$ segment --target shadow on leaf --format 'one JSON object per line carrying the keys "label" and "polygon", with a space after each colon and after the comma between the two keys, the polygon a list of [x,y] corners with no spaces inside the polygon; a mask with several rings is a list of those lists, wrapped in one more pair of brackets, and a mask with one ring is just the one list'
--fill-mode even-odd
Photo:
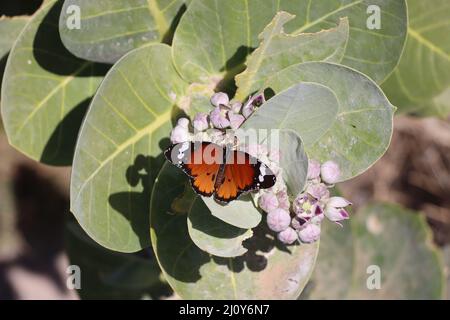
{"label": "shadow on leaf", "polygon": [[[115,210],[123,215],[130,223],[135,234],[139,236],[140,243],[143,248],[150,246],[149,230],[150,202],[151,191],[155,180],[164,161],[164,157],[162,153],[156,157],[147,156],[140,154],[136,157],[133,164],[128,167],[125,173],[126,179],[129,186],[135,188],[139,186],[143,187],[141,192],[133,191],[129,191],[117,193],[110,195],[108,201],[110,206]],[[167,147],[170,139],[166,138],[159,142],[161,149]]]}
{"label": "shadow on leaf", "polygon": [[72,163],[76,143],[79,129],[82,123],[83,119],[92,98],[88,98],[83,101],[73,108],[59,123],[50,137],[42,153],[40,161],[50,165],[67,165]]}
{"label": "shadow on leaf", "polygon": [[57,1],[49,11],[40,24],[36,33],[33,44],[33,54],[36,60],[42,68],[57,75],[61,75],[81,77],[104,76],[111,65],[91,62],[79,58],[75,56],[65,48],[61,40],[58,26],[59,22],[59,18],[63,5],[63,1]]}

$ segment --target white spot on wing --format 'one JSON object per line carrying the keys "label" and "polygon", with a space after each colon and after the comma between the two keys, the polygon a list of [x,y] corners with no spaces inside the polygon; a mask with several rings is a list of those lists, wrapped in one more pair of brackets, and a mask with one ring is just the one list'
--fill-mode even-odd
{"label": "white spot on wing", "polygon": [[260,170],[259,181],[262,182],[264,181],[264,177],[266,174],[266,166],[262,164],[260,167]]}
{"label": "white spot on wing", "polygon": [[184,142],[180,147],[178,151],[178,155],[177,156],[178,159],[182,159],[184,156],[185,151],[189,149],[189,147],[190,143],[188,142]]}

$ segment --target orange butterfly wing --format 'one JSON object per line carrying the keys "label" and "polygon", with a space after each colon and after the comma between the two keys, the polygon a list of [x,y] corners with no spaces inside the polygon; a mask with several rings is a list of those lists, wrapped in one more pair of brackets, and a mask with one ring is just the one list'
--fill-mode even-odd
{"label": "orange butterfly wing", "polygon": [[238,151],[230,151],[229,155],[225,157],[226,149],[210,142],[185,142],[170,146],[165,152],[166,158],[172,163],[183,170],[190,178],[191,185],[198,194],[205,196],[210,196],[214,194],[214,198],[218,201],[226,203],[236,199],[242,194],[250,191],[272,187],[275,183],[275,176],[267,166],[255,158],[244,152]]}
{"label": "orange butterfly wing", "polygon": [[225,167],[223,180],[221,184],[216,188],[214,196],[216,200],[227,203],[238,198],[243,193],[264,188],[269,188],[273,186],[275,182],[275,177],[268,167],[255,158],[244,152],[238,151],[233,151],[231,156],[227,160]]}
{"label": "orange butterfly wing", "polygon": [[169,148],[165,153],[168,160],[183,170],[190,178],[191,185],[197,193],[206,196],[211,196],[214,192],[214,188],[215,182],[220,166],[223,161],[223,148],[209,142],[195,143],[188,142],[175,145]]}

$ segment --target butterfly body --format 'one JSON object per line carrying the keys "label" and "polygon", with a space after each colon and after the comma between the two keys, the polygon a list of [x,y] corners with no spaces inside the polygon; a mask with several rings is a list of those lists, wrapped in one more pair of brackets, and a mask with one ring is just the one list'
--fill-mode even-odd
{"label": "butterfly body", "polygon": [[215,200],[223,203],[227,203],[238,198],[242,194],[260,189],[271,188],[275,183],[275,176],[267,166],[257,159],[244,152],[234,150],[230,147],[222,147],[216,144],[208,142],[183,142],[169,147],[165,152],[167,160],[181,169],[188,175],[192,186],[197,193],[204,196],[214,196]]}

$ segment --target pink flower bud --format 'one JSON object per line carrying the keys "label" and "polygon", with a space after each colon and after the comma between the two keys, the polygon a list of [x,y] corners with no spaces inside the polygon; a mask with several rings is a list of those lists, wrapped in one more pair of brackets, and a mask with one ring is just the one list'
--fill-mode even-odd
{"label": "pink flower bud", "polygon": [[197,113],[194,118],[193,123],[194,128],[198,131],[202,131],[206,130],[209,126],[208,119],[208,114],[204,113]]}
{"label": "pink flower bud", "polygon": [[255,111],[255,107],[251,104],[246,104],[242,109],[242,113],[245,118],[249,118],[254,111]]}
{"label": "pink flower bud", "polygon": [[219,93],[216,93],[212,96],[210,101],[213,106],[218,107],[222,105],[227,106],[229,103],[229,98],[227,94],[222,92],[217,92]]}
{"label": "pink flower bud", "polygon": [[315,160],[310,159],[308,162],[308,168],[307,179],[311,180],[316,179],[320,176],[321,166],[319,162]]}
{"label": "pink flower bud", "polygon": [[288,228],[291,222],[291,218],[289,212],[285,210],[281,209],[278,208],[268,213],[267,218],[267,223],[270,229],[276,232],[280,232]]}
{"label": "pink flower bud", "polygon": [[289,211],[290,205],[289,198],[286,190],[280,190],[282,191],[278,191],[276,195],[278,200],[279,206],[281,208],[285,210]]}
{"label": "pink flower bud", "polygon": [[245,120],[244,116],[230,112],[228,112],[228,116],[230,123],[231,128],[235,130],[239,128]]}
{"label": "pink flower bud", "polygon": [[190,139],[190,135],[188,127],[189,123],[189,120],[185,118],[180,118],[177,123],[175,127],[171,132],[170,139],[172,143],[179,143],[183,142],[191,140]]}
{"label": "pink flower bud", "polygon": [[232,102],[231,108],[232,112],[236,114],[239,114],[241,111],[242,107],[242,103],[240,102],[234,102],[233,104]]}
{"label": "pink flower bud", "polygon": [[227,118],[227,113],[229,111],[225,108],[220,107],[216,107],[210,114],[210,118],[212,123],[215,128],[223,129],[226,128],[230,126],[230,122]]}
{"label": "pink flower bud", "polygon": [[298,238],[297,232],[293,229],[289,227],[288,228],[280,232],[277,237],[283,243],[287,244],[291,244],[295,242]]}
{"label": "pink flower bud", "polygon": [[321,167],[321,176],[323,181],[329,184],[332,184],[337,183],[340,177],[340,170],[338,164],[333,161],[328,161],[324,163],[323,163]]}
{"label": "pink flower bud", "polygon": [[259,198],[258,203],[260,208],[266,212],[270,212],[278,208],[279,204],[278,200],[276,195],[271,192],[264,192]]}
{"label": "pink flower bud", "polygon": [[321,183],[311,183],[313,184],[309,184],[306,190],[307,194],[308,193],[315,198],[319,200],[328,198],[330,195],[328,188],[325,184]]}
{"label": "pink flower bud", "polygon": [[189,125],[189,119],[183,117],[179,119],[178,118],[177,125],[179,126],[187,129]]}
{"label": "pink flower bud", "polygon": [[299,231],[298,230],[298,235],[301,241],[305,243],[311,243],[316,241],[320,238],[320,234],[321,230],[320,231],[320,226],[312,223],[307,223],[309,224],[305,224],[303,228]]}

